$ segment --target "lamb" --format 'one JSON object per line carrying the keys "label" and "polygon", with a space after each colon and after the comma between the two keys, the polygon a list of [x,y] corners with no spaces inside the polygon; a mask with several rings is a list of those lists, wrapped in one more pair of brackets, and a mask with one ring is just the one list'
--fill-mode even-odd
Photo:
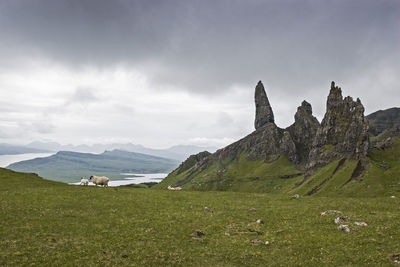
{"label": "lamb", "polygon": [[173,187],[169,185],[167,188],[169,190],[182,190],[182,188],[180,187]]}
{"label": "lamb", "polygon": [[89,182],[89,180],[83,177],[81,179],[80,185],[88,186]]}
{"label": "lamb", "polygon": [[93,182],[96,186],[99,185],[103,185],[101,186],[106,187],[108,186],[109,178],[104,176],[97,176],[91,175],[93,176],[90,176],[89,180]]}

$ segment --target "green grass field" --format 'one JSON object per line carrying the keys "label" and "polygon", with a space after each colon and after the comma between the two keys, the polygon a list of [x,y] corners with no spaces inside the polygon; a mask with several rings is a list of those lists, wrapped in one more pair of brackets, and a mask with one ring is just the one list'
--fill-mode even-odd
{"label": "green grass field", "polygon": [[[338,266],[391,266],[400,251],[400,198],[385,196],[372,198],[326,197],[315,196],[292,199],[283,195],[236,192],[225,192],[175,191],[128,188],[101,188],[73,186],[45,180],[33,175],[17,173],[0,168],[0,266],[55,266],[59,265],[76,266],[161,266],[169,265],[198,266],[317,266],[325,265]],[[320,216],[321,212],[332,209],[339,210],[351,218],[347,223],[351,228],[350,234],[339,230],[333,221],[336,215]],[[204,232],[205,236],[193,240],[192,235],[196,229]],[[269,245],[250,244],[250,240],[270,241]],[[369,224],[365,227],[353,225],[355,221],[364,221]],[[263,219],[266,224],[256,224],[257,219]],[[211,213],[203,209],[207,206],[215,212]]]}

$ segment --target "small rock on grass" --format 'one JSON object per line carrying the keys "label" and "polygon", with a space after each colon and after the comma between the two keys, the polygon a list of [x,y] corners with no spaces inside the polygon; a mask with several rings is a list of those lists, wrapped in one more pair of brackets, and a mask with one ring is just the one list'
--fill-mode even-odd
{"label": "small rock on grass", "polygon": [[400,264],[400,254],[393,254],[391,257],[392,261],[396,264]]}
{"label": "small rock on grass", "polygon": [[396,197],[392,195],[391,198],[396,198]]}
{"label": "small rock on grass", "polygon": [[259,245],[269,245],[270,244],[269,241],[263,242],[265,241],[257,240],[252,240],[250,241],[252,244]]}
{"label": "small rock on grass", "polygon": [[343,224],[339,225],[338,229],[341,230],[345,231],[346,232],[350,232],[350,227],[348,225],[344,225]]}
{"label": "small rock on grass", "polygon": [[249,210],[253,212],[257,211],[256,210],[255,208],[250,208]]}
{"label": "small rock on grass", "polygon": [[203,209],[208,212],[213,213],[213,212],[210,208],[206,207]]}
{"label": "small rock on grass", "polygon": [[355,225],[360,226],[367,226],[369,225],[365,222],[354,222]]}
{"label": "small rock on grass", "polygon": [[195,231],[194,232],[192,236],[192,238],[196,239],[199,238],[203,237],[205,234],[204,232],[197,230]]}
{"label": "small rock on grass", "polygon": [[331,214],[342,214],[342,212],[337,210],[327,210],[329,211],[325,211],[321,213],[321,216],[323,216]]}
{"label": "small rock on grass", "polygon": [[264,224],[264,221],[260,219],[259,219],[255,222],[259,224]]}
{"label": "small rock on grass", "polygon": [[348,216],[340,216],[342,217],[338,217],[334,219],[335,224],[341,224],[341,223],[350,219]]}
{"label": "small rock on grass", "polygon": [[292,196],[292,199],[299,199],[300,197],[300,195],[298,194],[296,194]]}

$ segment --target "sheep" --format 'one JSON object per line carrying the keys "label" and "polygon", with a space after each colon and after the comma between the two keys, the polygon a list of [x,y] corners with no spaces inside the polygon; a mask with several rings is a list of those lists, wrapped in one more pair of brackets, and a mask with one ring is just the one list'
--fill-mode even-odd
{"label": "sheep", "polygon": [[169,185],[167,188],[169,190],[182,190],[182,188],[180,187],[173,187]]}
{"label": "sheep", "polygon": [[89,182],[89,180],[83,177],[81,179],[80,185],[88,186]]}
{"label": "sheep", "polygon": [[93,176],[90,176],[89,180],[93,182],[96,186],[98,185],[102,185],[104,187],[108,186],[109,178],[104,176],[97,176],[91,175]]}

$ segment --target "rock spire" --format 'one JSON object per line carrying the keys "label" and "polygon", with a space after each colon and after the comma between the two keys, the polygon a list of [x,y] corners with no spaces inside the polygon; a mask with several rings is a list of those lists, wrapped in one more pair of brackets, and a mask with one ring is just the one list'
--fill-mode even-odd
{"label": "rock spire", "polygon": [[256,130],[261,127],[269,123],[274,123],[274,115],[268,99],[263,85],[261,81],[259,81],[255,89],[255,96],[256,114],[255,121],[254,125]]}
{"label": "rock spire", "polygon": [[327,100],[327,110],[319,128],[318,128],[309,156],[308,168],[310,169],[323,166],[335,160],[343,158],[354,159],[361,159],[367,157],[369,146],[368,121],[364,116],[364,108],[359,98],[355,102],[349,95],[343,99],[341,88],[336,86],[334,82],[332,82],[330,93]]}

